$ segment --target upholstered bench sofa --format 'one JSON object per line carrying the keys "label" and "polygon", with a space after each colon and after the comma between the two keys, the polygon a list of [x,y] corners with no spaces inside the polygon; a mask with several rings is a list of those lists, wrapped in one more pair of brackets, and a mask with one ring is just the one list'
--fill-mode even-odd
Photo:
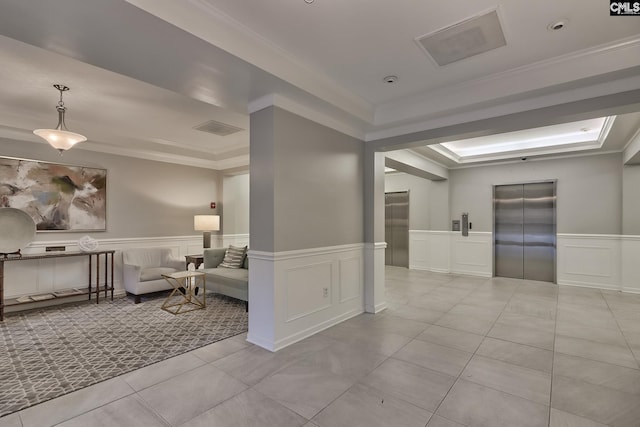
{"label": "upholstered bench sofa", "polygon": [[206,285],[207,291],[221,294],[247,302],[248,309],[248,259],[246,255],[241,268],[229,268],[219,267],[225,256],[226,248],[213,248],[211,249],[205,249],[203,253],[203,261],[204,269],[199,270],[206,274]]}
{"label": "upholstered bench sofa", "polygon": [[124,286],[127,293],[134,295],[135,303],[140,303],[142,294],[172,289],[172,285],[163,278],[161,274],[170,274],[178,271],[185,270],[185,264],[183,260],[174,258],[170,248],[141,248],[123,250],[123,276]]}

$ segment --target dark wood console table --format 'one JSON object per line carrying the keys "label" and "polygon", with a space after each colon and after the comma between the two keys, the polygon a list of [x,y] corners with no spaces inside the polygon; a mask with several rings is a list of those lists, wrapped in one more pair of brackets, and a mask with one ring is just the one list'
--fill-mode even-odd
{"label": "dark wood console table", "polygon": [[[8,261],[36,260],[58,258],[87,256],[89,261],[88,288],[87,286],[88,299],[91,300],[93,289],[93,261],[95,256],[96,271],[95,280],[95,287],[96,303],[99,303],[99,292],[101,291],[99,283],[100,273],[100,256],[104,254],[104,278],[105,280],[104,293],[105,300],[108,296],[108,292],[111,291],[111,300],[113,300],[114,286],[114,281],[113,277],[114,269],[114,256],[115,250],[104,250],[102,251],[80,252],[49,252],[40,254],[12,255],[0,256],[0,321],[4,321],[4,263]],[[111,274],[110,282],[108,279],[109,270]]]}

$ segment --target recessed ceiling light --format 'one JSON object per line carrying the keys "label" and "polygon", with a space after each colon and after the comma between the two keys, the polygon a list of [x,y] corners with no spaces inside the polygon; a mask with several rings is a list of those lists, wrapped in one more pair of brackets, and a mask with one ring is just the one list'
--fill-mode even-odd
{"label": "recessed ceiling light", "polygon": [[384,77],[383,80],[385,83],[394,83],[398,81],[398,77],[394,75],[391,75]]}
{"label": "recessed ceiling light", "polygon": [[567,26],[569,22],[568,19],[560,19],[548,25],[547,28],[550,31],[557,31],[563,29]]}
{"label": "recessed ceiling light", "polygon": [[304,3],[310,4],[314,2],[314,0],[303,0],[306,2]]}

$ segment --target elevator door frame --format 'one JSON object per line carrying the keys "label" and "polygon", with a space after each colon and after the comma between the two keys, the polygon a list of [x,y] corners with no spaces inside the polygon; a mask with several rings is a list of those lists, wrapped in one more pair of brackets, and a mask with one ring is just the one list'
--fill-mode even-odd
{"label": "elevator door frame", "polygon": [[551,183],[553,186],[554,203],[553,216],[554,255],[553,260],[553,282],[551,283],[557,284],[557,211],[558,207],[557,186],[557,179],[548,179],[546,180],[540,180],[520,182],[511,182],[496,184],[492,184],[492,264],[492,277],[498,277],[496,274],[496,227],[495,220],[496,222],[495,201],[496,200],[495,191],[497,186],[516,185]]}

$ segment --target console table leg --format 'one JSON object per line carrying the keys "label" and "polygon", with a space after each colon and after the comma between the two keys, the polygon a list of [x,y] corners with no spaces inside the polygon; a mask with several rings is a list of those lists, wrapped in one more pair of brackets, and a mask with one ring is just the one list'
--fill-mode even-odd
{"label": "console table leg", "polygon": [[96,304],[100,303],[99,302],[99,297],[100,293],[99,286],[100,272],[100,268],[99,255],[96,255]]}
{"label": "console table leg", "polygon": [[0,321],[4,321],[4,261],[0,260]]}
{"label": "console table leg", "polygon": [[91,300],[92,288],[92,256],[90,253],[89,258],[89,271],[88,290],[88,297],[89,301]]}
{"label": "console table leg", "polygon": [[110,283],[111,287],[111,299],[113,302],[114,290],[114,254],[112,251],[111,256],[111,279]]}

